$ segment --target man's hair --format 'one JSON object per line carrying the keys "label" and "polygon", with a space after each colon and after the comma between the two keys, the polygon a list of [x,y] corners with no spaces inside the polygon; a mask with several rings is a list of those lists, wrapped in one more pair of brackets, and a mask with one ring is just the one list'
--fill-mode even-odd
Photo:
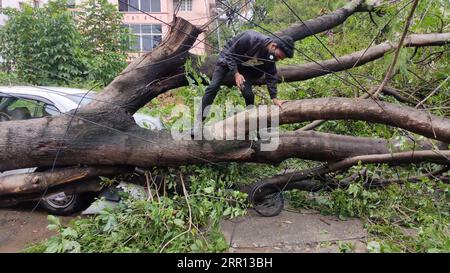
{"label": "man's hair", "polygon": [[294,42],[291,36],[282,36],[280,37],[272,37],[273,42],[275,42],[276,43],[278,48],[282,50],[288,58],[292,58],[294,54]]}

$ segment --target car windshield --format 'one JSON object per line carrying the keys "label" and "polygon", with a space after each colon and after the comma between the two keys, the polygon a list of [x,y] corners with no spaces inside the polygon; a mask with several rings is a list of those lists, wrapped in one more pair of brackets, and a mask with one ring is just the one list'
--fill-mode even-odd
{"label": "car windshield", "polygon": [[86,95],[83,93],[73,94],[69,94],[65,96],[81,106],[85,105],[91,102],[95,96],[95,94],[96,93],[92,92]]}

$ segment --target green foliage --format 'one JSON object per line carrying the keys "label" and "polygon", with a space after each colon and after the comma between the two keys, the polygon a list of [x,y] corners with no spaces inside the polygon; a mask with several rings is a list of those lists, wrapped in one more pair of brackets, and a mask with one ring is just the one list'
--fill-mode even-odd
{"label": "green foliage", "polygon": [[350,185],[347,189],[337,189],[330,192],[321,192],[317,194],[312,194],[295,190],[287,193],[290,205],[295,208],[309,208],[318,210],[322,213],[335,215],[341,218],[352,217],[361,217],[366,224],[366,228],[371,235],[367,248],[369,252],[450,252],[450,234],[448,228],[450,221],[450,202],[449,185],[437,180],[432,180],[425,178],[419,183],[405,183],[401,185],[395,184],[383,189],[373,189],[369,190],[363,187],[360,181]]}
{"label": "green foliage", "polygon": [[5,60],[7,67],[14,70],[20,80],[29,83],[41,85],[71,85],[92,80],[106,86],[126,65],[126,56],[125,52],[127,35],[120,27],[121,14],[110,4],[106,0],[98,1],[89,1],[81,8],[78,22],[67,8],[67,0],[55,0],[49,2],[41,8],[35,8],[25,4],[22,10],[4,9],[9,18],[5,25],[0,31],[0,53]]}
{"label": "green foliage", "polygon": [[350,242],[339,242],[338,244],[339,248],[339,252],[344,253],[350,253],[354,252],[354,248],[355,248],[354,244]]}
{"label": "green foliage", "polygon": [[126,64],[126,52],[128,49],[129,31],[121,26],[122,24],[123,14],[117,11],[117,6],[111,4],[106,0],[87,0],[80,5],[80,9],[77,13],[77,26],[79,31],[83,38],[83,48],[87,49],[86,56],[88,63],[89,78],[101,81],[105,86],[116,77],[119,72],[125,68]]}
{"label": "green foliage", "polygon": [[75,241],[78,237],[78,233],[73,229],[69,227],[66,228],[62,226],[58,218],[49,214],[47,218],[50,225],[47,226],[48,230],[57,232],[59,234],[56,236],[54,236],[49,239],[45,250],[46,253],[60,253],[64,252],[75,253],[80,252],[81,245],[76,241]]}
{"label": "green foliage", "polygon": [[19,79],[19,77],[16,73],[10,72],[4,72],[0,70],[0,85],[19,85],[24,83],[23,81]]}
{"label": "green foliage", "polygon": [[68,227],[62,227],[55,217],[49,216],[49,229],[56,231],[57,235],[42,243],[30,247],[25,251],[32,252],[42,252],[44,248],[46,252],[221,252],[227,249],[228,245],[219,229],[219,221],[224,218],[239,216],[245,214],[246,200],[246,195],[238,191],[230,190],[235,178],[233,168],[227,169],[212,166],[208,167],[195,167],[191,166],[178,169],[159,169],[154,171],[164,176],[168,189],[173,189],[181,173],[189,175],[189,193],[185,196],[176,194],[172,196],[164,195],[160,196],[155,194],[154,188],[152,198],[148,200],[138,200],[126,195],[123,200],[116,208],[103,210],[100,215],[76,220]]}
{"label": "green foliage", "polygon": [[[282,172],[287,169],[296,170],[314,167],[317,163],[294,159],[289,159],[276,166],[260,164],[227,164],[222,166],[183,167],[182,171],[191,175],[189,202],[191,209],[191,218],[185,198],[179,195],[165,196],[151,202],[128,199],[116,209],[96,217],[78,220],[70,226],[76,233],[76,237],[69,237],[75,233],[69,231],[64,238],[62,226],[56,239],[33,247],[29,251],[44,251],[48,246],[59,251],[69,251],[77,248],[64,249],[63,240],[79,242],[81,252],[136,252],[157,252],[170,241],[163,251],[171,252],[210,251],[224,251],[227,247],[218,230],[217,222],[224,217],[242,215],[244,196],[235,196],[236,192],[230,189],[239,184],[250,184],[262,178]],[[314,194],[296,191],[285,193],[293,207],[316,209],[325,214],[333,214],[342,218],[359,217],[363,219],[370,234],[367,248],[369,252],[450,252],[449,221],[449,186],[438,181],[425,179],[421,183],[397,185],[392,185],[385,189],[367,189],[362,186],[362,181],[352,184],[348,188]],[[381,17],[373,13],[374,24],[367,13],[354,14],[338,27],[297,42],[294,58],[284,60],[279,64],[300,64],[334,58],[317,40],[317,37],[337,56],[351,53],[385,41],[397,42],[402,32],[410,5],[401,10],[410,0],[389,1],[378,13]],[[279,98],[292,100],[325,97],[356,97],[364,92],[357,87],[361,84],[367,89],[380,83],[393,56],[389,53],[382,58],[346,72],[340,72],[305,81],[278,84]],[[417,100],[424,98],[450,74],[448,63],[450,52],[447,47],[418,48],[402,48],[397,65],[398,71],[390,82],[391,86],[403,90],[403,94]],[[153,115],[160,115],[170,125],[176,117],[170,115],[176,103],[181,102],[193,108],[193,97],[202,95],[207,82],[203,81],[204,77],[196,71],[188,61],[185,68],[189,86],[172,91],[170,95],[175,98],[175,102],[159,98],[152,101],[147,108],[140,110]],[[349,135],[384,138],[397,141],[399,150],[411,149],[403,131],[388,126],[359,121],[329,121],[319,127],[318,131]],[[450,1],[420,1],[409,33],[448,32]],[[282,3],[269,0],[257,0],[252,20],[270,31],[277,31],[298,20]],[[76,36],[79,44],[89,48],[90,59],[83,61],[83,67],[89,67],[91,79],[108,79],[119,69],[120,57],[116,60],[98,56],[98,60],[92,45]],[[287,0],[304,21],[331,12],[349,1],[305,1]],[[390,177],[402,179],[432,170],[426,163],[406,167],[368,166],[368,175],[372,178],[386,179]],[[431,109],[432,113],[442,116],[449,116],[449,82],[428,100],[427,104],[437,106]],[[222,106],[227,102],[237,105],[245,106],[240,90],[223,86],[214,103]],[[238,22],[229,27],[221,26],[220,33],[222,44],[236,32],[250,28],[265,32],[250,23]],[[255,87],[256,104],[268,104],[266,86]],[[107,37],[103,36],[102,30],[94,28],[93,33],[82,37],[95,37],[108,43],[108,37],[123,37],[116,33]],[[164,174],[169,185],[174,186],[178,173],[171,170],[165,170]],[[346,242],[338,244],[340,252],[353,252],[354,246]],[[113,43],[117,48],[101,47],[104,52],[120,52],[121,43]],[[292,130],[302,127],[303,124],[282,125],[283,129]],[[395,98],[381,95],[381,99],[393,103],[399,103]],[[361,171],[361,165],[348,171],[345,176]],[[208,38],[218,48],[217,35],[213,34]],[[103,17],[92,15],[92,22],[99,21]],[[189,227],[190,218],[199,229]],[[22,80],[19,75],[11,80]],[[91,24],[85,24],[86,32]]]}
{"label": "green foliage", "polygon": [[5,14],[9,16],[9,19],[5,25],[0,31],[0,42],[2,46],[0,49],[0,53],[10,65],[14,67],[19,78],[31,83],[43,85],[62,82],[67,84],[67,81],[61,79],[77,79],[83,77],[84,71],[81,46],[81,37],[76,28],[76,24],[70,13],[65,7],[66,1],[50,1],[44,8],[34,8],[25,4],[21,11],[13,9],[5,9]]}

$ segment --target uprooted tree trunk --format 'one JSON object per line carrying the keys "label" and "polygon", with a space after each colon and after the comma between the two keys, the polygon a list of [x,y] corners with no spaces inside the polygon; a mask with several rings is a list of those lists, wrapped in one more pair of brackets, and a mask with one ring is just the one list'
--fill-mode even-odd
{"label": "uprooted tree trunk", "polygon": [[[207,127],[210,135],[218,137],[227,134],[249,134],[247,127],[235,128],[235,119],[244,119],[248,124],[264,115],[269,121],[278,117],[281,124],[318,120],[360,120],[397,127],[427,137],[414,145],[419,150],[412,154],[398,149],[396,143],[390,140],[337,135],[313,132],[280,132],[278,149],[271,151],[260,149],[265,141],[244,139],[231,141],[215,140],[175,140],[168,131],[145,130],[137,126],[132,116],[137,110],[159,95],[174,88],[187,85],[184,68],[186,60],[193,57],[188,52],[201,30],[181,18],[176,18],[169,34],[159,47],[135,60],[100,93],[93,102],[75,111],[55,117],[48,117],[31,120],[0,122],[0,171],[32,167],[51,167],[57,154],[56,171],[0,178],[0,204],[34,198],[48,187],[50,192],[63,188],[65,184],[98,175],[112,175],[129,171],[129,167],[172,166],[218,162],[243,162],[278,163],[287,158],[300,158],[330,163],[321,169],[293,175],[289,180],[300,181],[306,174],[321,174],[347,168],[360,161],[368,163],[406,163],[427,161],[448,164],[450,155],[447,151],[438,151],[447,148],[450,141],[450,119],[439,117],[411,107],[364,99],[331,98],[291,101],[285,103],[282,110],[265,112],[258,108],[247,111]],[[358,66],[381,57],[396,46],[387,42],[362,51],[340,57],[340,61],[331,60],[315,63],[280,67],[280,75],[287,81],[299,81]],[[314,31],[319,32],[342,23],[352,13],[365,10],[364,1],[352,1],[347,9],[307,22]],[[450,33],[412,35],[407,39],[406,46],[433,46],[447,44],[450,39]],[[285,31],[297,40],[310,35],[301,24],[294,24]],[[207,61],[198,68],[210,74],[213,68],[211,61]],[[278,183],[286,183],[286,176],[273,178]]]}

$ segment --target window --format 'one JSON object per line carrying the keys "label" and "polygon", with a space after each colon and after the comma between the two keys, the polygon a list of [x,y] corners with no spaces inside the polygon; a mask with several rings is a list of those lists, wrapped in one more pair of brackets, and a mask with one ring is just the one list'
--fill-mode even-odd
{"label": "window", "polygon": [[130,47],[131,51],[143,52],[150,51],[160,43],[162,39],[162,28],[161,24],[132,24],[128,25],[123,26],[129,28],[134,35],[131,42]]}
{"label": "window", "polygon": [[81,106],[87,105],[89,103],[95,98],[95,92],[90,92],[92,93],[84,94],[86,93],[70,94],[64,96]]}
{"label": "window", "polygon": [[137,12],[141,11],[148,12],[161,12],[161,5],[160,0],[118,0],[119,10],[119,11],[130,12]]}
{"label": "window", "polygon": [[11,97],[9,98],[5,97],[1,98],[0,107],[0,121],[17,120],[22,120],[34,118],[38,118],[49,115],[45,110],[46,103],[30,99],[20,99]]}
{"label": "window", "polygon": [[40,4],[39,5],[39,1],[35,1],[37,0],[33,1],[33,7],[35,8],[39,8]]}
{"label": "window", "polygon": [[177,8],[179,5],[179,11],[192,11],[192,0],[175,0],[174,3],[175,8]]}

